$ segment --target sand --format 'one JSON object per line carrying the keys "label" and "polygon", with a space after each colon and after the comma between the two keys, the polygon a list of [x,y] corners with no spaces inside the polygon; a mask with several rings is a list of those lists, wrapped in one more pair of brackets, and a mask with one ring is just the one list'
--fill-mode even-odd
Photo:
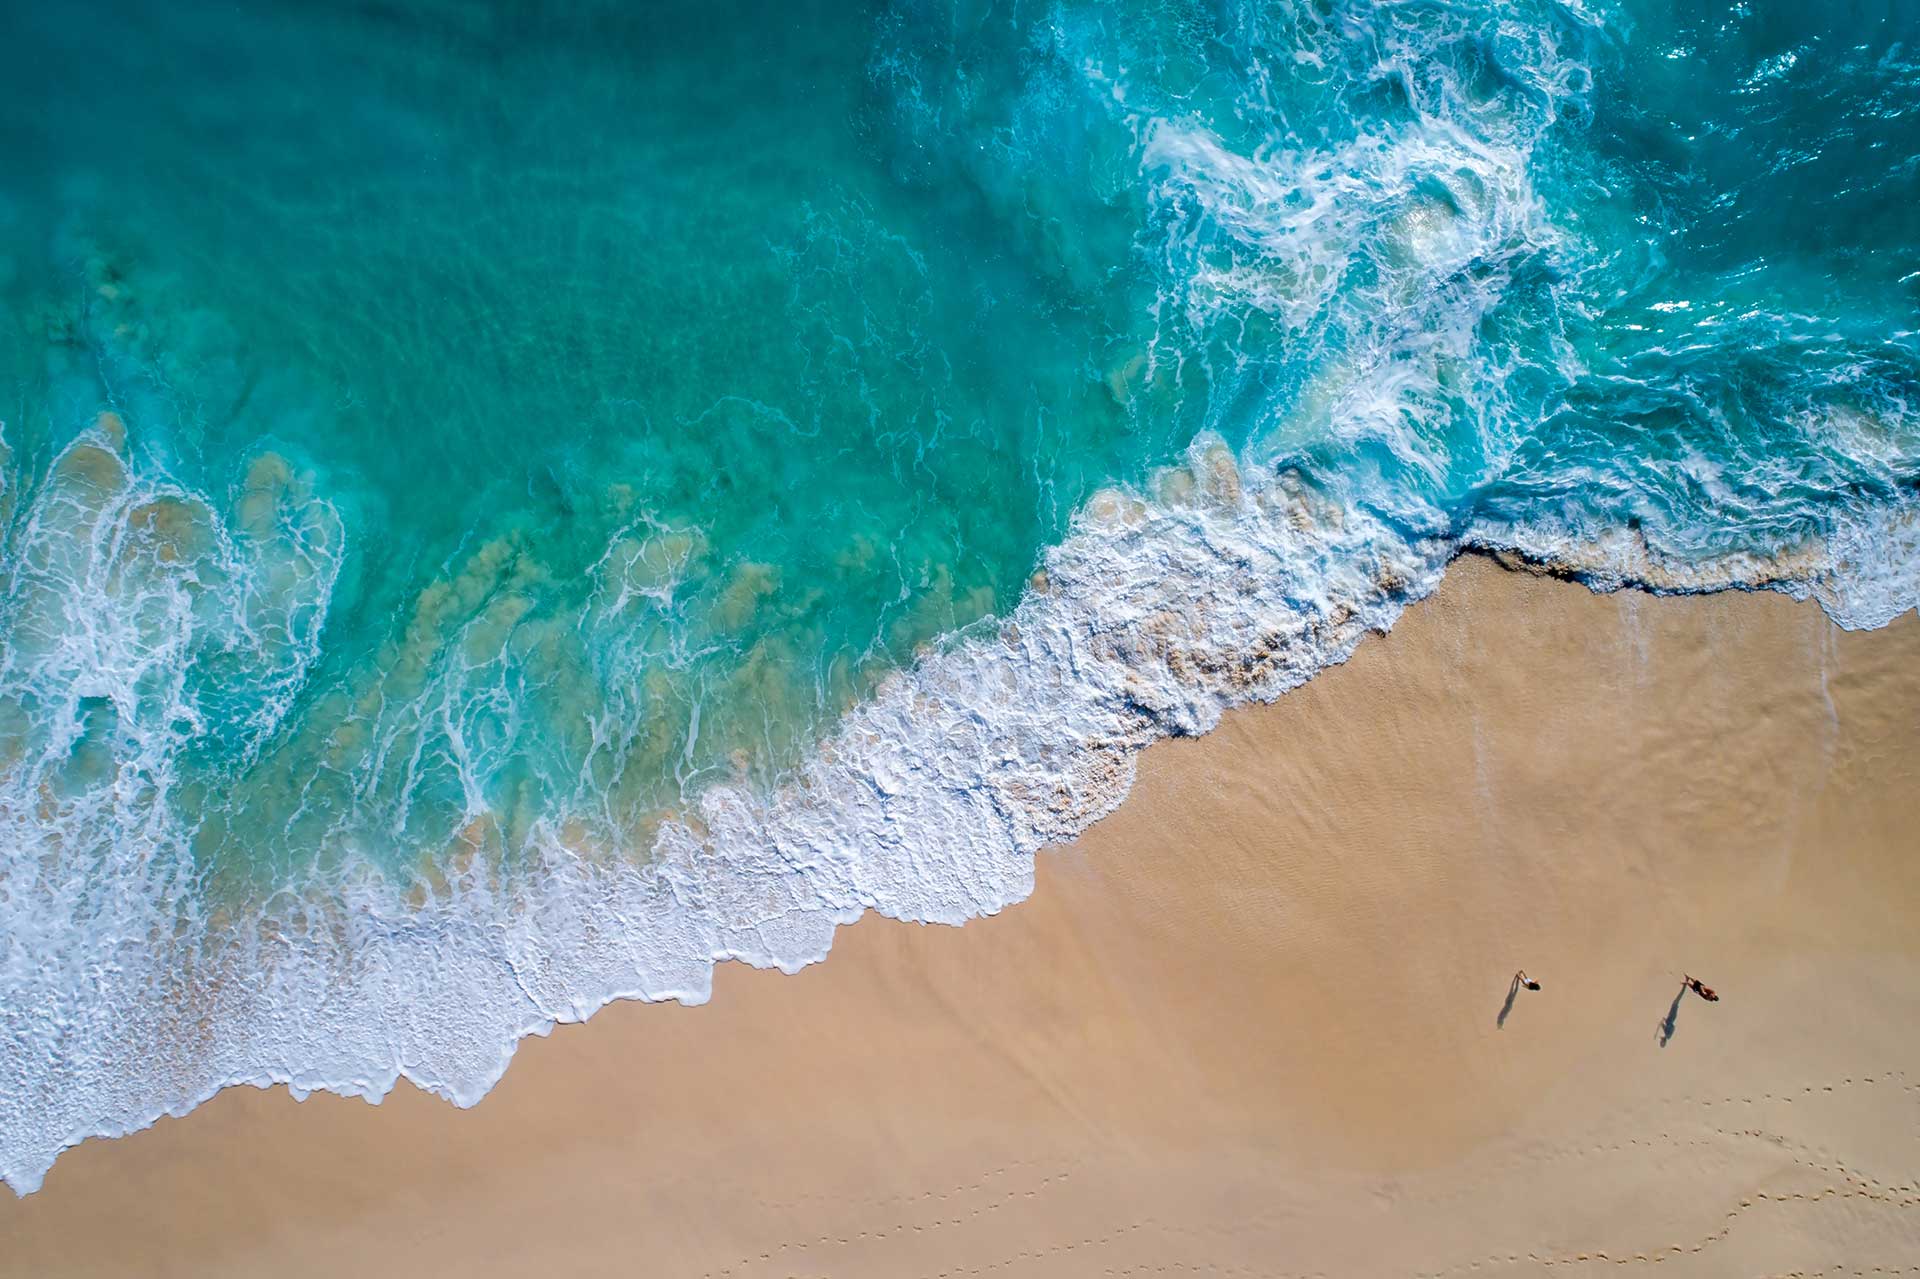
{"label": "sand", "polygon": [[[622,1005],[526,1046],[496,1093],[468,1112],[403,1087],[382,1106],[237,1088],[184,1119],[69,1152],[30,1199],[0,1198],[0,1270],[8,1274],[820,1276],[1359,1275],[1920,1273],[1920,622],[1849,635],[1809,606],[1766,594],[1680,599],[1609,595],[1466,561],[1391,634],[1277,704],[1233,714],[1215,734],[1150,750],[1133,797],[1074,846],[1043,855],[1032,901],[956,930],[869,919],[843,932],[829,961],[796,977],[727,967],[706,1007]],[[1679,995],[1683,970],[1719,988],[1719,1004]],[[1517,966],[1545,984],[1507,1001]]]}

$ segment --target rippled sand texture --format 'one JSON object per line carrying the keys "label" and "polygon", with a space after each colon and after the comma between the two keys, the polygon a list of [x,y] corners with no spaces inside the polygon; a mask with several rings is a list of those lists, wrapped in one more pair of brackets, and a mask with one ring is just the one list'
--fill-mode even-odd
{"label": "rippled sand texture", "polygon": [[[1522,1274],[1831,1274],[1920,1265],[1920,872],[1909,813],[1920,746],[1920,626],[1910,617],[1873,633],[1839,632],[1810,604],[1741,592],[1686,600],[1589,591],[1467,560],[1394,630],[1273,706],[1232,712],[1212,735],[1149,748],[1131,799],[1073,846],[1043,855],[1032,900],[959,930],[868,919],[842,932],[831,961],[793,978],[723,965],[706,1008],[622,1006],[524,1047],[518,1067],[471,1112],[402,1089],[377,1110],[333,1097],[231,1090],[186,1119],[68,1153],[35,1197],[0,1201],[5,1273],[311,1274],[560,1271],[735,1276]],[[1685,970],[1719,988],[1722,1003],[1677,997]],[[1524,964],[1546,987],[1507,1002],[1510,974]]]}

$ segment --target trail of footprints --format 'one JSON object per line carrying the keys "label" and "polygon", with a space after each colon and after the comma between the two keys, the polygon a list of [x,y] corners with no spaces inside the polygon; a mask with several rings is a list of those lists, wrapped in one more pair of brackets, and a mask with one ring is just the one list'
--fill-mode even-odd
{"label": "trail of footprints", "polygon": [[1900,1275],[1907,1274],[1920,1275],[1920,1264],[1907,1265],[1860,1267],[1844,1265],[1834,1265],[1813,1270],[1800,1270],[1772,1272],[1759,1279],[1838,1279],[1842,1276],[1848,1276],[1854,1279],[1868,1279],[1876,1275]]}
{"label": "trail of footprints", "polygon": [[[856,1205],[865,1210],[887,1209],[952,1198],[977,1192],[986,1188],[992,1183],[1038,1163],[1034,1160],[1015,1160],[980,1175],[971,1181],[955,1185],[945,1190],[929,1189],[917,1192],[906,1192],[859,1200]],[[776,1199],[758,1199],[755,1205],[762,1210],[777,1213],[795,1212],[815,1207],[846,1207],[849,1201],[827,1190],[800,1193]]]}
{"label": "trail of footprints", "polygon": [[[873,1243],[910,1234],[925,1234],[964,1224],[968,1220],[999,1211],[1021,1200],[1035,1198],[1049,1186],[1069,1178],[1072,1167],[1049,1173],[1025,1188],[1017,1185],[960,1215],[936,1217],[929,1221],[904,1221],[886,1228],[822,1234],[808,1239],[789,1240],[760,1253],[744,1257],[719,1270],[707,1272],[706,1279],[730,1279],[757,1263],[769,1263],[790,1253],[804,1253],[813,1248],[842,1247]],[[1027,1163],[1023,1161],[994,1169],[974,1180],[943,1191],[935,1190],[889,1196],[868,1201],[862,1206],[868,1210],[931,1203],[942,1203],[982,1191]],[[794,1206],[821,1196],[809,1196],[795,1202]],[[1000,1265],[1010,1264],[1020,1258],[1011,1258]]]}
{"label": "trail of footprints", "polygon": [[1146,1218],[1101,1234],[1088,1236],[1078,1240],[1061,1241],[1047,1247],[1023,1249],[996,1262],[970,1267],[955,1267],[927,1273],[921,1279],[964,1279],[969,1276],[990,1275],[1024,1262],[1060,1257],[1080,1249],[1106,1245],[1154,1225],[1152,1219]]}
{"label": "trail of footprints", "polygon": [[1845,1077],[1836,1084],[1808,1084],[1796,1090],[1790,1089],[1778,1093],[1766,1092],[1756,1097],[1684,1098],[1681,1103],[1708,1109],[1738,1104],[1749,1105],[1772,1101],[1790,1104],[1806,1096],[1830,1094],[1855,1087],[1884,1085],[1910,1093],[1920,1092],[1920,1084],[1910,1082],[1906,1071],[1894,1069],[1879,1073]]}
{"label": "trail of footprints", "polygon": [[[1865,1200],[1899,1209],[1920,1208],[1920,1178],[1890,1185],[1851,1169],[1836,1156],[1777,1133],[1753,1126],[1740,1128],[1713,1127],[1710,1135],[1694,1138],[1639,1138],[1565,1151],[1557,1159],[1644,1147],[1710,1146],[1726,1139],[1754,1139],[1776,1146],[1796,1164],[1845,1182],[1809,1192],[1754,1192],[1725,1213],[1722,1226],[1689,1244],[1675,1244],[1633,1252],[1597,1250],[1547,1255],[1535,1251],[1499,1253],[1437,1271],[1423,1273],[1420,1279],[1444,1279],[1520,1263],[1549,1268],[1602,1264],[1660,1264],[1674,1258],[1702,1253],[1727,1240],[1740,1217],[1764,1204],[1813,1203],[1837,1199]],[[1677,1104],[1708,1110],[1776,1102],[1791,1103],[1809,1096],[1830,1094],[1857,1086],[1887,1086],[1910,1095],[1920,1094],[1920,1083],[1911,1082],[1905,1070],[1890,1070],[1877,1074],[1843,1078],[1838,1084],[1807,1085],[1797,1090],[1740,1097],[1684,1098]],[[1920,1274],[1920,1264],[1900,1266],[1832,1266],[1824,1270],[1783,1272],[1777,1279],[1813,1279],[1817,1276]]]}
{"label": "trail of footprints", "polygon": [[[1425,1274],[1420,1279],[1446,1279],[1524,1263],[1539,1268],[1652,1265],[1710,1250],[1727,1239],[1742,1216],[1765,1205],[1853,1198],[1899,1209],[1920,1208],[1920,1180],[1889,1184],[1855,1171],[1836,1156],[1760,1127],[1713,1127],[1710,1134],[1692,1138],[1660,1136],[1565,1149],[1550,1157],[1553,1162],[1639,1148],[1702,1147],[1733,1139],[1759,1140],[1775,1146],[1800,1166],[1839,1180],[1816,1191],[1755,1192],[1727,1211],[1720,1227],[1692,1242],[1630,1252],[1597,1250],[1559,1254],[1507,1251]],[[790,1240],[706,1274],[705,1279],[745,1279],[748,1268],[787,1258],[803,1266],[810,1250],[847,1247],[958,1227],[1038,1195],[1071,1175],[1071,1167],[1053,1171],[1027,1186],[1015,1185],[962,1213],[887,1227]],[[1197,1231],[1143,1219],[1103,1233],[1019,1250],[994,1262],[926,1271],[919,1279],[967,1279],[1118,1242],[1142,1230],[1157,1229],[1189,1235]],[[1906,1071],[1894,1070],[1779,1093],[1713,1098],[1687,1097],[1674,1104],[1710,1111],[1775,1102],[1786,1103],[1861,1086],[1889,1087],[1910,1095],[1920,1094],[1920,1084],[1910,1081]],[[1208,1275],[1234,1279],[1320,1279],[1310,1276],[1221,1264],[1170,1261],[1105,1267],[1100,1273],[1111,1276]],[[987,1191],[1032,1162],[1019,1160],[947,1189],[893,1195],[865,1201],[865,1210],[949,1202]],[[1920,1275],[1920,1263],[1910,1265],[1834,1266],[1816,1270],[1780,1272],[1765,1279],[1838,1279],[1842,1276]],[[789,1211],[837,1201],[820,1192],[765,1206]],[[794,1269],[791,1279],[813,1272]]]}
{"label": "trail of footprints", "polygon": [[[986,1216],[1021,1200],[1037,1198],[1048,1186],[1064,1181],[1071,1175],[1071,1168],[1045,1175],[1028,1187],[1014,1187],[964,1214],[916,1223],[905,1223],[885,1229],[823,1234],[810,1239],[792,1240],[708,1274],[708,1279],[743,1279],[747,1268],[818,1248],[850,1246],[902,1236],[909,1233],[926,1234]],[[1147,1217],[1107,1231],[1017,1250],[994,1261],[971,1265],[957,1265],[925,1271],[918,1279],[964,1279],[998,1274],[1026,1263],[1068,1258],[1071,1254],[1119,1243],[1142,1231],[1197,1232]],[[1230,1279],[1326,1279],[1319,1275],[1302,1275],[1223,1264],[1170,1261],[1104,1267],[1102,1275],[1210,1275]],[[942,1201],[981,1190],[1016,1168],[1011,1164],[951,1190],[892,1196],[868,1202],[870,1207]],[[815,1272],[791,1269],[786,1279],[806,1279]],[[822,1277],[832,1274],[831,1268],[817,1272]]]}
{"label": "trail of footprints", "polygon": [[[1777,1093],[1767,1092],[1753,1096],[1717,1097],[1688,1096],[1657,1102],[1642,1102],[1628,1109],[1626,1126],[1658,1127],[1657,1115],[1688,1108],[1710,1111],[1720,1108],[1758,1105],[1770,1102],[1793,1103],[1800,1100],[1840,1093],[1859,1086],[1883,1086],[1912,1095],[1920,1103],[1920,1083],[1908,1082],[1907,1071],[1889,1070],[1877,1074],[1848,1077],[1835,1084],[1816,1084]],[[1522,1159],[1530,1168],[1584,1159],[1596,1154],[1644,1149],[1670,1149],[1682,1146],[1703,1146],[1715,1144],[1710,1137],[1692,1138],[1675,1137],[1664,1131],[1652,1136],[1618,1141],[1560,1145],[1544,1151],[1535,1148],[1520,1152]],[[1480,1193],[1472,1186],[1461,1186],[1427,1200],[1435,1205],[1455,1202]],[[1714,1128],[1713,1133],[1725,1135],[1726,1129]]]}

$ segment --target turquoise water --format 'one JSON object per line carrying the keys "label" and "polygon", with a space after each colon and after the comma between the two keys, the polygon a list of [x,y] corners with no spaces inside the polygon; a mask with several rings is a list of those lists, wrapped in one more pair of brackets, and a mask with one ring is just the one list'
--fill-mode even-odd
{"label": "turquoise water", "polygon": [[492,1083],[518,1035],[624,995],[699,998],[715,957],[798,966],[859,909],[957,920],[1017,897],[1035,844],[1077,829],[1125,791],[1126,757],[1154,735],[1202,730],[1232,700],[1276,695],[1422,594],[1462,546],[1516,547],[1604,585],[1771,586],[1817,597],[1844,623],[1883,623],[1920,593],[1920,12],[1905,4],[1537,3],[570,4],[485,12],[472,5],[150,5],[104,0],[10,14],[0,74],[24,109],[0,121],[0,577],[0,1170],[30,1188],[61,1147],[250,1079],[378,1094],[402,1073],[465,1102]]}
{"label": "turquoise water", "polygon": [[[874,18],[826,6],[724,16],[703,3],[488,22],[450,12],[343,19],[316,10],[234,20],[230,10],[46,17],[59,60],[23,43],[25,92],[60,104],[6,150],[34,158],[13,199],[13,309],[38,323],[7,346],[19,389],[7,431],[27,475],[107,406],[127,422],[135,466],[221,503],[265,451],[287,459],[307,500],[334,508],[342,569],[315,658],[288,707],[268,715],[218,677],[190,696],[222,701],[187,747],[200,855],[292,867],[342,846],[388,862],[412,858],[479,798],[505,814],[583,798],[620,828],[717,775],[775,769],[915,647],[1006,605],[1091,486],[1177,448],[1180,425],[1130,416],[1089,372],[1127,341],[1128,281],[1066,281],[972,192],[901,181],[869,66]],[[106,25],[128,32],[104,49],[94,34]]]}

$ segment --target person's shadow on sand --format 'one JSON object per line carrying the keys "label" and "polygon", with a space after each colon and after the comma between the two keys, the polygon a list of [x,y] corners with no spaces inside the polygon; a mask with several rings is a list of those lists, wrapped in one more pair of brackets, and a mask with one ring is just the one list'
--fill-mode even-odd
{"label": "person's shadow on sand", "polygon": [[1514,1006],[1521,983],[1520,975],[1516,973],[1511,982],[1505,997],[1505,1001],[1496,1019],[1496,1027],[1502,1030]]}
{"label": "person's shadow on sand", "polygon": [[1665,1017],[1658,1025],[1657,1044],[1664,1049],[1676,1033],[1678,1012],[1688,988],[1684,982],[1675,996]]}

